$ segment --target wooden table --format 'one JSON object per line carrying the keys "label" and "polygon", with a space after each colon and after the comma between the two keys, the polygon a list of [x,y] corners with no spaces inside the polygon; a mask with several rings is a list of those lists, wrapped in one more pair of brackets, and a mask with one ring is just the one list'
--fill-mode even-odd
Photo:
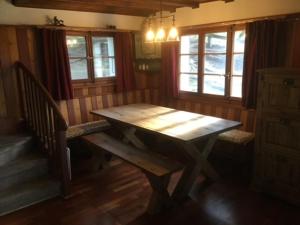
{"label": "wooden table", "polygon": [[[147,146],[135,135],[136,130],[138,129],[153,133],[169,139],[182,145],[182,150],[194,160],[190,164],[186,165],[178,183],[172,195],[172,199],[176,201],[180,201],[187,197],[198,175],[202,171],[212,179],[217,179],[217,174],[208,162],[207,158],[216,140],[218,134],[228,130],[232,129],[241,125],[242,123],[223,119],[169,108],[147,104],[131,104],[122,106],[93,111],[91,113],[105,118],[110,122],[120,124],[127,129],[122,129],[124,136],[124,141],[130,142],[136,147],[142,150],[147,150]],[[200,140],[205,142],[202,147],[197,147],[195,143]]]}

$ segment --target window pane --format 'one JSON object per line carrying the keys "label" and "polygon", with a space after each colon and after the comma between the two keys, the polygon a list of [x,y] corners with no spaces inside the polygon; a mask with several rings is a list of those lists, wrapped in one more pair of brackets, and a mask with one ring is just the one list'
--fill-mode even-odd
{"label": "window pane", "polygon": [[226,52],[227,42],[227,32],[220,32],[218,33],[210,33],[205,35],[205,52],[208,53],[224,53]]}
{"label": "window pane", "polygon": [[185,56],[181,56],[180,65],[180,70],[181,72],[192,73],[197,73],[198,71],[198,55],[183,55]]}
{"label": "window pane", "polygon": [[193,92],[197,92],[198,90],[198,77],[197,75],[189,74],[181,74],[180,77],[180,90],[185,91]]}
{"label": "window pane", "polygon": [[68,53],[69,57],[86,57],[87,53],[86,52],[86,41],[84,36],[67,36],[66,39],[67,39],[67,43]]}
{"label": "window pane", "polygon": [[88,79],[87,61],[84,57],[83,59],[70,59],[71,74],[72,80],[87,79]]}
{"label": "window pane", "polygon": [[209,54],[207,55],[205,55],[204,68],[204,73],[207,74],[217,74],[224,75],[226,70],[226,55],[222,55],[212,54],[214,55]]}
{"label": "window pane", "polygon": [[244,54],[234,54],[233,57],[233,66],[232,70],[233,68],[232,74],[235,75],[243,75],[243,71],[244,59]]}
{"label": "window pane", "polygon": [[224,95],[225,85],[225,78],[222,76],[205,75],[204,78],[203,92],[209,94],[220,95]]}
{"label": "window pane", "polygon": [[198,54],[198,42],[199,36],[197,35],[188,35],[186,36],[181,36],[181,54]]}
{"label": "window pane", "polygon": [[234,97],[242,97],[242,77],[232,77],[231,84],[231,96]]}
{"label": "window pane", "polygon": [[114,42],[113,37],[92,37],[93,47],[93,53],[94,57],[106,56],[106,57],[110,56],[114,56]]}
{"label": "window pane", "polygon": [[105,77],[110,77],[115,76],[115,59],[113,58],[94,58],[94,68],[95,76],[96,78]]}
{"label": "window pane", "polygon": [[242,31],[235,31],[234,36],[234,52],[244,52],[245,44],[245,32],[244,30]]}

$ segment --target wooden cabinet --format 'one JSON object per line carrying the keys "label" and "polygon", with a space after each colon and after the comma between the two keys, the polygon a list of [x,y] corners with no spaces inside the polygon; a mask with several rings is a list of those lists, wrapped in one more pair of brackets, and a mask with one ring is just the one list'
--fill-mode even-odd
{"label": "wooden cabinet", "polygon": [[135,33],[135,67],[136,71],[149,72],[147,73],[159,72],[161,69],[161,47],[159,43],[145,43],[143,38],[142,33],[138,32],[139,33]]}
{"label": "wooden cabinet", "polygon": [[141,32],[137,32],[136,34],[135,32],[135,53],[136,59],[160,59],[161,57],[161,47],[160,43],[145,43],[145,41]]}
{"label": "wooden cabinet", "polygon": [[300,70],[294,69],[275,68],[271,69],[265,69],[260,71],[257,107],[256,151],[255,184],[263,191],[279,197],[286,200],[291,203],[300,204]]}

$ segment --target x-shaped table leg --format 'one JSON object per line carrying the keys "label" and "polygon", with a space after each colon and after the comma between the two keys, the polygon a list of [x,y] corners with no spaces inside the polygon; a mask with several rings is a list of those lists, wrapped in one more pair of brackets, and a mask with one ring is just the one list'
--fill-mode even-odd
{"label": "x-shaped table leg", "polygon": [[147,148],[145,144],[135,135],[136,129],[132,127],[124,129],[123,128],[122,132],[124,136],[124,137],[123,141],[126,142],[130,142],[136,147],[142,150],[146,150]]}
{"label": "x-shaped table leg", "polygon": [[194,143],[190,142],[183,143],[183,150],[189,155],[192,160],[190,164],[186,166],[180,179],[171,197],[176,201],[181,201],[185,199],[189,194],[196,179],[200,173],[200,172],[204,172],[206,176],[213,180],[218,180],[218,175],[210,164],[207,160],[207,158],[212,149],[218,135],[214,135],[209,138],[206,143],[203,149],[199,149]]}

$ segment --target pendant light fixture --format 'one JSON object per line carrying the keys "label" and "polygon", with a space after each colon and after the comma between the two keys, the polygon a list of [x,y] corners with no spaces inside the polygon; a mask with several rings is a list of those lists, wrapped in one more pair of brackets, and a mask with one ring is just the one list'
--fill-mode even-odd
{"label": "pendant light fixture", "polygon": [[179,36],[178,31],[175,25],[175,15],[173,15],[172,25],[171,29],[170,29],[168,34],[167,41],[179,41]]}
{"label": "pendant light fixture", "polygon": [[[160,6],[159,27],[155,33],[153,30],[152,25],[152,21],[153,21],[159,18],[152,17],[148,18],[148,29],[145,35],[145,42],[148,43],[155,43],[166,42],[179,41],[179,36],[178,31],[175,25],[175,15],[163,16],[162,13],[163,12],[162,5],[162,1],[160,1]],[[163,19],[166,19],[171,18],[172,16],[172,26],[169,30],[168,35],[166,35],[165,27],[163,23]]]}

